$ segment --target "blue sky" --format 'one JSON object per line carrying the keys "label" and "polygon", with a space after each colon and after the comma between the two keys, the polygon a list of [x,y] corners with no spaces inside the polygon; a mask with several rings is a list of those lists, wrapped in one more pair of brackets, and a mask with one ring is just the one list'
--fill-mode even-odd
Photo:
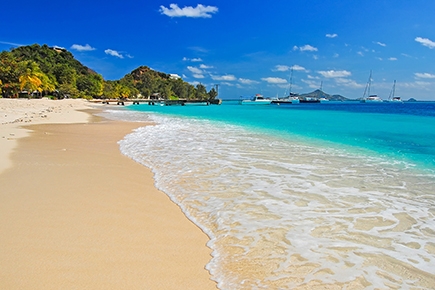
{"label": "blue sky", "polygon": [[290,68],[293,68],[292,92],[305,93],[318,89],[323,82],[323,90],[330,94],[340,94],[349,98],[361,98],[371,70],[373,71],[372,92],[386,100],[396,79],[396,94],[404,99],[435,100],[435,0],[326,0],[226,1],[222,0],[190,1],[129,0],[121,1],[80,0],[72,1],[24,0],[1,3],[2,11],[0,38],[0,50],[8,50],[19,45],[44,44],[66,48],[82,63],[101,74],[106,79],[118,79],[139,66],[145,65],[162,72],[174,74],[193,84],[202,83],[209,89],[219,84],[219,98],[236,98],[260,93],[268,97],[282,96],[289,91]]}

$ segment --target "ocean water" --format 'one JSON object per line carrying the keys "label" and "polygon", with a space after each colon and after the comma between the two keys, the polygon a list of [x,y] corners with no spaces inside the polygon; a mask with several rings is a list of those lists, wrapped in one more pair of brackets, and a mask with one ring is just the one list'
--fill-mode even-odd
{"label": "ocean water", "polygon": [[207,267],[220,289],[435,289],[435,103],[363,104],[352,102],[282,106],[242,106],[234,102],[225,102],[219,106],[151,106],[143,104],[106,112],[111,118],[141,121],[152,121],[153,125],[139,128],[119,142],[121,152],[153,170],[157,187],[168,195],[210,238],[208,245],[212,250],[212,258]]}

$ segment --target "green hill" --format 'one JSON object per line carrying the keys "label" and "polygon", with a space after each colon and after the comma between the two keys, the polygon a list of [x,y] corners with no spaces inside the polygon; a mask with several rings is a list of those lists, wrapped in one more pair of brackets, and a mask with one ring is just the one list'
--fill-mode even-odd
{"label": "green hill", "polygon": [[147,97],[154,95],[164,99],[214,99],[217,95],[214,88],[207,92],[205,86],[200,84],[195,87],[179,78],[165,73],[155,71],[145,66],[141,66],[129,73],[119,80],[111,81],[104,80],[102,76],[84,65],[74,58],[73,54],[65,49],[43,45],[34,44],[29,46],[23,46],[7,51],[0,52],[0,88],[2,97],[17,97],[20,93],[27,92],[29,97],[39,97],[49,95],[57,97],[110,98]]}

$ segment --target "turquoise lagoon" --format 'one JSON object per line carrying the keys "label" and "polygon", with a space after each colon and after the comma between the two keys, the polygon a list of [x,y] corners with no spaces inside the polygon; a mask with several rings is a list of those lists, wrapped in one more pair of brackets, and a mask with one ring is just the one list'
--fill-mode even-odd
{"label": "turquoise lagoon", "polygon": [[307,289],[331,287],[331,289],[431,289],[435,284],[435,104],[430,102],[363,104],[355,102],[331,102],[323,104],[302,104],[286,106],[240,106],[235,102],[225,101],[219,106],[161,106],[137,105],[120,110],[108,110],[105,115],[111,118],[133,121],[150,121],[153,125],[139,128],[119,142],[122,153],[154,171],[156,186],[167,194],[210,238],[208,245],[213,251],[213,256],[207,267],[220,289]]}

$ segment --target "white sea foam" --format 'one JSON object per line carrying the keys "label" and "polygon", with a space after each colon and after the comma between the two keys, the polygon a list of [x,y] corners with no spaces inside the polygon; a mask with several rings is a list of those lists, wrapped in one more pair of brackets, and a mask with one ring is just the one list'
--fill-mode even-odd
{"label": "white sea foam", "polygon": [[350,289],[398,288],[403,289],[428,289],[433,287],[435,260],[435,178],[387,160],[354,154],[338,148],[325,148],[273,136],[248,131],[241,127],[206,121],[118,111],[113,114],[125,120],[153,121],[156,125],[139,128],[120,141],[121,152],[153,170],[157,186],[171,197],[195,223],[211,237],[209,245],[213,250],[213,257],[207,267],[221,289],[308,289],[327,284]]}

